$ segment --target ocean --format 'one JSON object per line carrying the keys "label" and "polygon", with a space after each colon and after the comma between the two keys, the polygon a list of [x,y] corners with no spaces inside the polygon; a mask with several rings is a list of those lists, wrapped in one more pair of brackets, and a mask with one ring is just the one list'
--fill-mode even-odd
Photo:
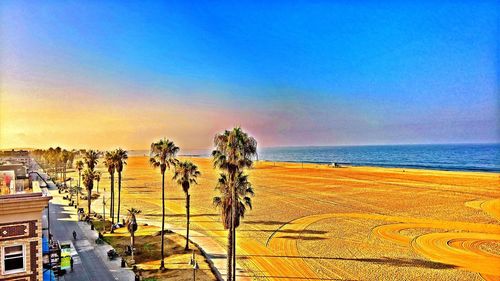
{"label": "ocean", "polygon": [[390,145],[356,146],[287,147],[273,148],[264,148],[259,151],[259,160],[313,163],[337,163],[358,166],[396,167],[407,168],[461,171],[475,171],[500,172],[500,144],[440,144],[438,145]]}
{"label": "ocean", "polygon": [[[264,148],[259,149],[259,160],[287,162],[297,162],[327,164],[336,163],[355,166],[369,166],[426,169],[458,171],[475,171],[500,172],[500,143],[498,144],[447,144],[425,145],[381,145],[359,146],[331,146],[299,147],[286,147]],[[180,155],[187,155],[203,157],[209,157],[211,152],[202,150],[192,151],[185,151],[181,150]],[[149,155],[147,150],[130,151],[128,155]]]}

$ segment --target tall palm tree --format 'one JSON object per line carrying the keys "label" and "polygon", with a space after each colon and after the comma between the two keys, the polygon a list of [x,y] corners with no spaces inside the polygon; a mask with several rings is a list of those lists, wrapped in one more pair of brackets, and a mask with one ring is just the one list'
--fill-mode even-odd
{"label": "tall palm tree", "polygon": [[97,165],[99,157],[100,157],[100,152],[99,152],[95,150],[89,150],[85,152],[84,157],[84,161],[89,169],[93,171],[94,171],[96,165]]}
{"label": "tall palm tree", "polygon": [[[94,172],[94,170],[98,162],[98,160],[100,156],[100,152],[99,152],[95,150],[89,150],[84,153],[84,157],[83,158],[85,163],[90,171]],[[95,180],[94,179],[94,175],[92,172],[92,181]],[[89,216],[90,214],[90,200],[89,202]],[[93,181],[92,183],[92,187],[93,185]]]}
{"label": "tall palm tree", "polygon": [[[81,186],[80,184],[81,178],[81,172],[84,166],[84,164],[82,160],[78,160],[76,163],[76,168],[78,171],[79,176],[78,179],[78,188],[82,187]],[[78,206],[79,198],[78,193],[78,189],[76,189],[77,193],[77,204]]]}
{"label": "tall palm tree", "polygon": [[96,180],[97,184],[97,191],[99,194],[99,183],[101,179],[102,173],[100,171],[96,171],[94,179]]}
{"label": "tall palm tree", "polygon": [[91,200],[92,196],[93,184],[95,177],[95,173],[97,173],[89,168],[87,168],[83,173],[83,178],[82,176],[84,186],[86,187],[87,191],[88,210],[88,214],[90,217],[91,211]]}
{"label": "tall palm tree", "polygon": [[127,227],[128,232],[129,231],[131,238],[131,254],[132,258],[131,259],[131,263],[134,263],[134,256],[135,236],[135,232],[137,231],[138,227],[137,221],[136,219],[136,215],[141,213],[141,210],[135,209],[136,208],[132,208],[127,210],[128,211],[128,215],[126,223]]}
{"label": "tall palm tree", "polygon": [[214,139],[215,150],[212,153],[214,166],[220,169],[226,176],[226,180],[228,187],[227,191],[227,196],[231,198],[226,204],[230,204],[226,207],[231,209],[230,224],[228,235],[227,260],[227,280],[235,280],[236,264],[236,249],[235,245],[236,237],[236,223],[239,218],[238,213],[238,207],[232,202],[237,202],[237,177],[241,171],[252,166],[253,162],[253,158],[257,152],[257,141],[238,127],[231,129],[231,131],[227,130],[223,133],[216,135]]}
{"label": "tall palm tree", "polygon": [[[107,151],[105,154],[105,161],[104,163],[110,176],[110,195],[111,199],[110,204],[110,215],[112,223],[112,225],[114,225],[114,175],[116,170],[115,166],[116,160],[115,162],[116,156],[116,155],[114,151],[110,152],[111,151]],[[113,231],[113,227],[111,229],[112,233]]]}
{"label": "tall palm tree", "polygon": [[170,140],[165,138],[151,144],[150,153],[150,164],[155,168],[160,167],[160,171],[162,176],[162,219],[161,242],[161,261],[160,270],[165,270],[164,261],[164,230],[165,218],[165,173],[167,169],[170,169],[170,166],[175,164],[177,162],[176,155],[180,149]]}
{"label": "tall palm tree", "polygon": [[121,189],[121,174],[125,165],[127,164],[126,160],[128,159],[127,151],[123,150],[120,148],[116,150],[115,151],[116,156],[115,161],[115,167],[118,174],[118,205],[117,220],[119,223],[120,219],[120,209]]}
{"label": "tall palm tree", "polygon": [[177,184],[181,186],[186,196],[186,217],[187,221],[186,230],[186,241],[185,250],[189,250],[189,237],[190,215],[190,198],[189,189],[192,184],[197,184],[196,178],[201,175],[201,174],[196,165],[189,161],[179,162],[175,167],[175,171],[174,174],[173,179],[176,180]]}

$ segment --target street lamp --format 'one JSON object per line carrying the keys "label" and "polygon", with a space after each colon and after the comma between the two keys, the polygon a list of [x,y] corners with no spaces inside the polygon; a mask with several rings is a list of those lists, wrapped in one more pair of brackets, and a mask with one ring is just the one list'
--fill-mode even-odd
{"label": "street lamp", "polygon": [[199,266],[196,260],[195,251],[193,250],[191,259],[190,260],[189,265],[193,266],[193,281],[197,280],[196,279],[196,270],[200,269],[199,268]]}
{"label": "street lamp", "polygon": [[[103,207],[103,228],[105,232],[106,228],[106,202],[110,200],[110,199],[109,197],[107,201],[105,197],[106,192],[106,188],[104,188],[103,199],[103,203],[102,201]],[[112,226],[111,227],[112,229]]]}

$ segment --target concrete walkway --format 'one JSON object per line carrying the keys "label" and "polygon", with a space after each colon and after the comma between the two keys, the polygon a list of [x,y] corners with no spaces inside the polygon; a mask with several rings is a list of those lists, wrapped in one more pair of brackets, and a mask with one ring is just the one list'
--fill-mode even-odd
{"label": "concrete walkway", "polygon": [[[190,241],[198,245],[201,250],[206,257],[208,261],[215,269],[217,277],[221,280],[226,280],[227,268],[227,251],[225,247],[221,245],[211,237],[196,231],[190,229]],[[237,261],[236,271],[237,269],[237,280],[242,281],[248,281],[253,280]],[[185,237],[186,229],[178,226],[165,223],[165,229],[170,230],[184,237]],[[159,227],[161,227],[161,221],[159,222],[145,219],[141,219],[140,222]]]}
{"label": "concrete walkway", "polygon": [[[89,225],[84,222],[77,222],[76,208],[67,206],[67,201],[63,200],[61,194],[58,194],[57,190],[50,190],[53,197],[50,204],[50,226],[53,239],[61,241],[72,241],[77,251],[78,255],[74,257],[74,268],[73,272],[69,271],[58,280],[77,281],[106,281],[117,280],[130,281],[134,280],[134,274],[130,268],[121,268],[121,259],[117,259],[110,261],[107,256],[107,251],[113,247],[106,244],[99,245],[94,243],[98,236],[97,232],[91,230]],[[73,230],[77,232],[77,241],[73,240],[72,234]]]}

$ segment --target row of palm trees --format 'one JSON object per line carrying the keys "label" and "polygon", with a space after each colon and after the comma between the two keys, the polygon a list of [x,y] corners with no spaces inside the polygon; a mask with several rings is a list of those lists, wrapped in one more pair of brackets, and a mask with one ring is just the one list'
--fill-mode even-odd
{"label": "row of palm trees", "polygon": [[[120,221],[121,197],[121,190],[122,174],[124,166],[127,164],[128,155],[126,151],[120,148],[112,151],[106,151],[104,154],[104,163],[110,176],[111,190],[110,215],[112,219],[112,224],[115,225],[115,209],[117,209],[117,222]],[[95,170],[100,158],[102,157],[103,153],[95,150],[89,150],[84,153],[83,160],[77,161],[76,166],[79,172],[79,183],[81,174],[82,178],[83,184],[87,190],[88,210],[88,214],[91,215],[91,206],[92,192],[95,180],[98,184],[101,178],[101,172]],[[118,201],[117,208],[115,208],[115,196],[114,179],[115,171],[118,175]],[[81,173],[84,166],[84,163],[87,168]],[[111,231],[113,231],[112,227]]]}
{"label": "row of palm trees", "polygon": [[74,160],[81,152],[77,150],[67,150],[60,147],[53,148],[51,147],[45,150],[40,149],[32,150],[31,154],[42,166],[48,172],[52,172],[56,178],[62,178],[64,186],[66,186],[66,173],[68,168],[72,168]]}
{"label": "row of palm trees", "polygon": [[[220,173],[215,188],[220,194],[213,198],[213,205],[219,209],[224,229],[228,230],[227,249],[227,280],[236,280],[236,230],[241,224],[241,220],[244,216],[247,208],[252,208],[252,197],[254,193],[253,189],[245,170],[251,167],[257,151],[257,141],[237,126],[231,130],[227,130],[215,136],[214,143],[215,148],[212,153],[214,168],[218,169]],[[190,208],[190,196],[189,192],[190,186],[197,183],[197,179],[201,174],[196,165],[189,161],[179,161],[176,156],[180,149],[170,140],[165,138],[152,143],[150,149],[150,164],[155,168],[159,168],[162,179],[162,193],[161,260],[160,269],[165,270],[164,258],[165,210],[165,177],[168,170],[174,171],[172,178],[183,190],[186,197],[186,242],[185,249],[189,250]],[[91,214],[91,200],[94,181],[100,182],[101,174],[95,170],[100,157],[104,155],[104,164],[110,176],[110,191],[111,195],[110,210],[112,224],[115,225],[115,193],[114,180],[116,172],[118,179],[117,223],[120,221],[120,205],[122,172],[128,158],[127,151],[120,149],[112,151],[107,151],[103,154],[95,150],[81,151],[84,159],[76,161],[76,168],[79,174],[78,185],[80,187],[80,177],[87,191],[88,213]],[[130,228],[132,249],[134,244],[134,233],[137,228],[136,215],[141,211],[131,208],[127,220],[127,228]],[[48,155],[54,154],[54,149],[49,149]]]}
{"label": "row of palm trees", "polygon": [[[220,173],[215,189],[221,193],[213,198],[213,203],[221,212],[221,218],[224,228],[228,230],[227,255],[227,280],[236,280],[236,230],[245,214],[247,208],[252,208],[251,196],[255,195],[245,170],[252,166],[253,160],[257,153],[257,141],[240,128],[236,127],[215,136],[214,141],[215,148],[212,153],[214,168],[219,169]],[[196,180],[200,173],[196,165],[188,161],[181,162],[175,157],[180,149],[170,140],[165,138],[151,144],[150,153],[150,164],[156,168],[160,168],[162,179],[162,224],[161,247],[161,259],[160,270],[165,269],[164,264],[165,200],[165,175],[167,170],[174,167],[173,178],[182,188],[186,195],[186,243],[185,250],[189,249],[190,201],[189,189],[192,184],[197,184]]]}
{"label": "row of palm trees", "polygon": [[121,221],[120,220],[121,198],[121,190],[122,174],[124,167],[127,163],[128,156],[127,151],[120,148],[113,151],[109,151],[105,152],[104,157],[104,163],[110,176],[110,191],[111,195],[110,210],[110,215],[112,219],[112,225],[116,224],[114,220],[115,216],[115,189],[114,184],[115,172],[118,176],[118,187],[117,218],[117,222]]}
{"label": "row of palm trees", "polygon": [[[57,174],[60,174],[65,186],[66,180],[66,174],[67,168],[72,168],[74,160],[77,156],[81,158],[75,162],[75,168],[78,172],[78,185],[73,187],[72,194],[76,191],[77,201],[78,204],[79,195],[78,194],[81,189],[82,183],[87,191],[88,209],[88,213],[91,214],[91,206],[92,192],[95,181],[97,184],[97,192],[99,192],[99,183],[103,174],[95,169],[103,153],[96,150],[67,150],[59,147],[55,148],[52,147],[46,150],[39,149],[32,151],[32,156],[45,167],[47,171],[51,171],[55,173],[57,179]],[[110,210],[112,214],[112,220],[114,225],[115,198],[114,193],[114,178],[115,170],[118,174],[118,208],[117,219],[119,222],[120,216],[120,209],[121,189],[122,173],[127,157],[127,152],[120,148],[113,151],[105,152],[105,164],[111,176],[111,192],[112,194]]]}

